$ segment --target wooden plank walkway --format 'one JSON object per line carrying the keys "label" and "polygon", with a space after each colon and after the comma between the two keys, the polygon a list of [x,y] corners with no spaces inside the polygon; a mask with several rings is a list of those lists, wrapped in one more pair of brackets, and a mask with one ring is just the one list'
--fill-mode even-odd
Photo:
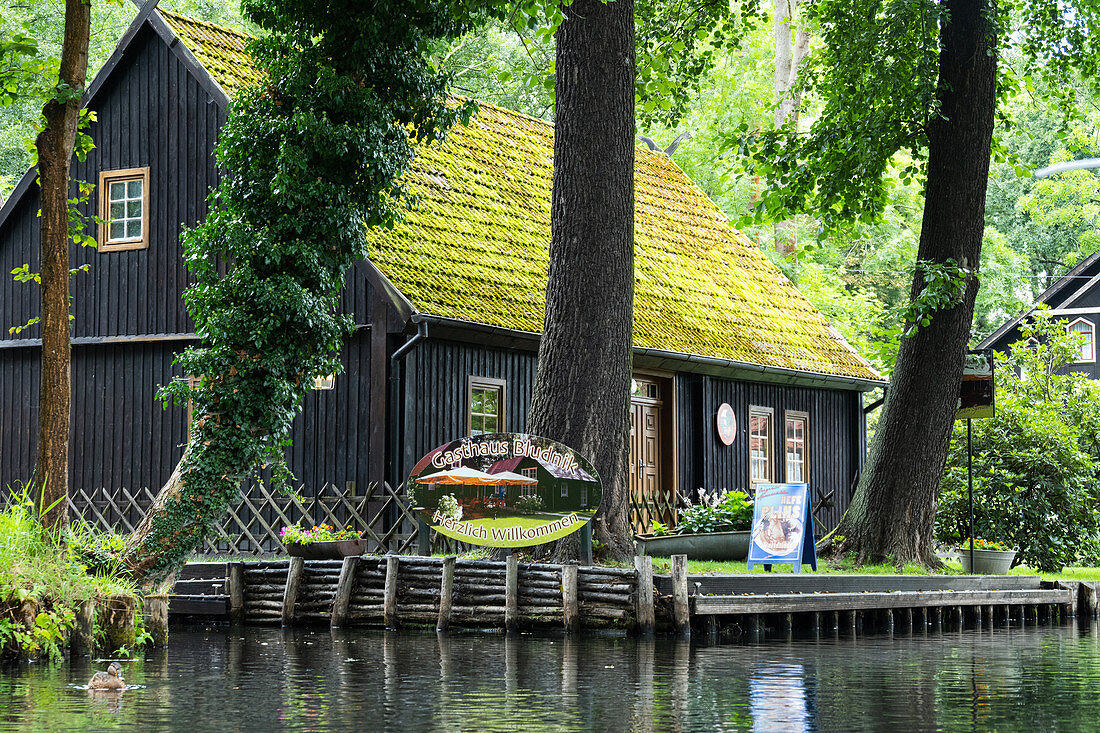
{"label": "wooden plank walkway", "polygon": [[966,591],[948,590],[912,592],[908,591],[886,592],[793,594],[721,596],[695,596],[694,615],[731,615],[891,609],[997,605],[1001,606],[1040,605],[1067,605],[1075,602],[1074,593],[1068,589],[1033,589],[1029,590],[1004,590]]}

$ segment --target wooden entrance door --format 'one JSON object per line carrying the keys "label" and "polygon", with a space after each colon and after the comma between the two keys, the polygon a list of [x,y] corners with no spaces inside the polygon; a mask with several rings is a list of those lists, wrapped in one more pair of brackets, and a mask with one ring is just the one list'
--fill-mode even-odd
{"label": "wooden entrance door", "polygon": [[653,519],[670,526],[673,520],[673,505],[670,487],[664,485],[663,476],[666,470],[662,460],[663,454],[662,431],[664,404],[661,379],[635,377],[632,386],[631,407],[630,478],[632,520],[635,532],[649,532]]}

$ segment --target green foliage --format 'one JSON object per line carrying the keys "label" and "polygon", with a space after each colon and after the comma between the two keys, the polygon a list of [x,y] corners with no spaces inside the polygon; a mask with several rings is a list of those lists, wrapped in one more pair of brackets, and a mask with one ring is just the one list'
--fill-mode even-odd
{"label": "green foliage", "polygon": [[750,528],[753,514],[753,503],[746,493],[739,491],[730,491],[716,495],[709,500],[703,500],[680,512],[675,529],[676,534],[691,534],[746,530]]}
{"label": "green foliage", "polygon": [[[1068,564],[1095,564],[1100,558],[1100,487],[1097,483],[1100,440],[1100,385],[1080,373],[1064,373],[1079,348],[1078,337],[1066,336],[1063,324],[1041,314],[1021,330],[1025,338],[1036,338],[1039,347],[1029,350],[1024,342],[1018,343],[997,370],[997,410],[995,418],[973,421],[975,535],[1019,546],[1021,562],[1046,572],[1055,572]],[[967,536],[967,460],[965,423],[957,422],[941,488],[942,493],[936,520],[936,535],[942,542],[957,543]]]}
{"label": "green foliage", "polygon": [[461,520],[463,514],[463,510],[455,496],[452,493],[441,496],[437,504],[438,511],[445,516],[457,521]]}
{"label": "green foliage", "polygon": [[[40,507],[41,493],[28,486],[18,490],[8,488],[0,515],[0,656],[20,655],[32,657],[44,655],[52,659],[58,659],[63,641],[75,618],[75,607],[81,602],[103,595],[133,594],[135,588],[118,571],[107,568],[97,573],[77,552],[71,551],[66,541],[45,530],[40,520],[50,507]],[[23,602],[31,602],[36,609],[33,622],[29,627],[24,625],[20,609]]]}
{"label": "green foliage", "polygon": [[391,1],[365,7],[349,0],[323,4],[290,1],[276,4],[249,0],[241,8],[267,35],[251,44],[251,51],[268,82],[240,93],[220,134],[216,157],[226,170],[206,221],[184,237],[185,263],[195,282],[183,296],[203,345],[185,351],[176,359],[184,374],[203,375],[194,389],[183,380],[163,387],[162,397],[194,404],[191,436],[178,470],[181,486],[152,517],[150,531],[134,538],[127,559],[150,583],[179,566],[225,511],[247,473],[267,463],[285,478],[284,452],[292,422],[316,375],[340,371],[339,349],[354,324],[336,310],[346,268],[367,255],[365,227],[391,227],[408,201],[397,180],[413,158],[413,143],[429,144],[442,138],[448,126],[472,113],[473,104],[448,105],[445,78],[435,74],[424,53],[433,39],[458,37],[481,19],[483,9],[474,4]]}
{"label": "green foliage", "polygon": [[944,263],[918,259],[916,267],[918,276],[923,283],[899,312],[898,320],[902,326],[901,336],[912,337],[919,328],[928,326],[935,312],[952,308],[960,302],[966,290],[970,276],[978,276],[974,271],[960,266],[958,262],[949,258]]}
{"label": "green foliage", "polygon": [[542,511],[544,505],[541,497],[535,495],[519,497],[515,503],[515,508],[523,514],[534,514]]}

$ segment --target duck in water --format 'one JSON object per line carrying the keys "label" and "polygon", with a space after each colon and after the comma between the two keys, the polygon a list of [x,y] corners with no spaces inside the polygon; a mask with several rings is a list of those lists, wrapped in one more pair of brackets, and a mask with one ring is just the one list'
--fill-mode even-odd
{"label": "duck in water", "polygon": [[115,662],[111,662],[106,672],[100,671],[95,672],[88,684],[89,690],[117,690],[126,688],[125,681],[121,674],[121,667]]}

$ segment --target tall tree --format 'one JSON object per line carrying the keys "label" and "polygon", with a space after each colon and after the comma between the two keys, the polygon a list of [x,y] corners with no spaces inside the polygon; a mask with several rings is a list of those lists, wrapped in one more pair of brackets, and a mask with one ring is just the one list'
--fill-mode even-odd
{"label": "tall tree", "polygon": [[1067,4],[1052,0],[1000,7],[992,0],[920,0],[910,3],[884,3],[877,0],[815,0],[808,9],[825,42],[806,68],[806,84],[824,99],[824,110],[804,136],[782,130],[742,141],[756,171],[770,183],[759,211],[777,219],[794,211],[815,211],[828,229],[853,220],[873,221],[882,213],[892,184],[891,165],[900,160],[900,182],[924,179],[925,199],[915,272],[908,305],[900,312],[906,331],[868,461],[850,508],[837,531],[844,549],[856,552],[860,558],[935,563],[931,543],[940,474],[944,464],[977,290],[986,188],[995,111],[1011,92],[1012,74],[996,65],[1006,43],[1018,46],[1025,61],[1017,71],[1062,80],[1050,88],[1062,88],[1075,69],[1094,76],[1100,59],[1088,42],[1098,18],[1091,0]]}
{"label": "tall tree", "polygon": [[91,11],[91,0],[67,0],[65,7],[65,29],[57,85],[43,110],[44,126],[35,142],[38,162],[40,201],[40,256],[41,302],[40,321],[42,336],[38,438],[34,480],[42,489],[42,504],[50,508],[43,520],[50,524],[67,523],[71,361],[69,311],[70,167],[75,145],[87,70]]}
{"label": "tall tree", "polygon": [[[565,8],[565,18],[557,30],[555,93],[556,98],[550,258],[546,313],[527,428],[529,432],[559,440],[591,458],[604,484],[604,497],[595,521],[595,537],[617,558],[632,554],[627,466],[634,278],[634,27],[633,0],[576,0]],[[557,555],[576,558],[579,547],[574,540],[560,543]]]}

